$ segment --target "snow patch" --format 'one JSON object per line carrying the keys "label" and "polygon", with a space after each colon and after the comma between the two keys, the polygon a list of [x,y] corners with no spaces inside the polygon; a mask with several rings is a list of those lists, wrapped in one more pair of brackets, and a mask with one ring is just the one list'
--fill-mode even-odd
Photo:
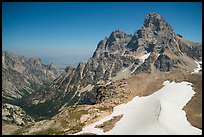
{"label": "snow patch", "polygon": [[157,54],[157,59],[160,55],[161,54]]}
{"label": "snow patch", "polygon": [[[202,65],[202,61],[197,62],[197,61],[194,62],[197,64],[197,68],[194,69],[194,72],[191,73],[199,73],[200,70],[202,70],[202,67],[201,66]],[[200,65],[201,64],[201,65]]]}
{"label": "snow patch", "polygon": [[146,59],[150,56],[151,53],[146,53],[148,54],[145,54],[138,58],[143,61],[141,62],[140,63],[140,64],[135,67],[132,71],[131,74],[133,74],[137,69],[145,60]]}
{"label": "snow patch", "polygon": [[[180,134],[201,135],[203,131],[199,129],[192,126],[187,120],[185,112],[182,109],[187,103],[195,93],[192,88],[192,84],[188,82],[182,82],[178,83],[166,81],[163,83],[164,87],[159,90],[151,95],[144,97],[138,97],[138,96],[134,98],[126,104],[122,104],[115,107],[112,114],[94,123],[83,128],[81,132],[75,134],[88,133],[93,133],[102,135],[105,134],[109,135],[114,134],[133,134],[137,135],[142,134],[150,135],[155,134],[159,135],[160,134]],[[123,113],[123,117],[115,124],[114,128],[107,132],[102,132],[104,131],[100,129],[94,127],[106,121],[109,120],[115,116],[121,115]]]}
{"label": "snow patch", "polygon": [[94,85],[88,84],[86,87],[82,88],[77,92],[82,93],[86,91],[91,91],[93,89]]}
{"label": "snow patch", "polygon": [[123,56],[125,54],[126,50],[124,50],[124,52],[120,55]]}
{"label": "snow patch", "polygon": [[146,59],[150,56],[151,52],[150,52],[148,53],[147,53],[143,55],[140,57],[138,58],[143,61],[142,62],[146,61],[144,60]]}
{"label": "snow patch", "polygon": [[133,74],[140,65],[136,66],[132,71],[131,74]]}

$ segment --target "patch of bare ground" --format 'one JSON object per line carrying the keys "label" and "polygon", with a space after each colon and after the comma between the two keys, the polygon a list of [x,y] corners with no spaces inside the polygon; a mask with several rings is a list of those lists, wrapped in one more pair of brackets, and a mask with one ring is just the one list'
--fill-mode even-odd
{"label": "patch of bare ground", "polygon": [[80,134],[77,135],[96,135],[98,134],[90,133],[82,133]]}
{"label": "patch of bare ground", "polygon": [[123,116],[124,115],[117,115],[119,116],[115,116],[111,119],[106,121],[101,124],[95,126],[95,128],[101,128],[103,131],[104,132],[110,131],[114,126]]}
{"label": "patch of bare ground", "polygon": [[[118,82],[119,83],[116,89],[117,93],[118,93],[116,97],[113,98],[113,97],[108,100],[106,100],[106,102],[110,102],[118,105],[122,103],[126,103],[133,99],[133,98],[137,96],[141,97],[144,96],[148,96],[152,94],[157,91],[163,87],[163,83],[165,80],[176,81],[181,77],[184,77],[185,74],[178,71],[173,71],[169,72],[161,72],[149,73],[143,72],[136,75],[134,75],[126,79],[124,79],[116,82]],[[121,83],[123,84],[120,84]]]}
{"label": "patch of bare ground", "polygon": [[140,74],[133,76],[127,79],[126,80],[127,84],[124,87],[126,93],[124,94],[128,95],[127,98],[128,99],[124,102],[127,102],[134,98],[135,96],[139,96],[139,97],[143,96],[147,96],[150,95],[163,87],[163,80],[164,82],[167,78],[168,73],[152,73],[154,74],[146,73],[140,73]]}
{"label": "patch of bare ground", "polygon": [[14,132],[20,128],[19,126],[15,125],[7,124],[3,124],[2,127],[2,135],[12,135],[13,133]]}
{"label": "patch of bare ground", "polygon": [[202,75],[196,74],[192,74],[188,76],[187,75],[187,80],[192,83],[193,83],[193,88],[195,92],[196,92],[192,98],[187,104],[184,108],[185,113],[186,111],[187,119],[191,124],[192,125],[198,128],[202,129]]}

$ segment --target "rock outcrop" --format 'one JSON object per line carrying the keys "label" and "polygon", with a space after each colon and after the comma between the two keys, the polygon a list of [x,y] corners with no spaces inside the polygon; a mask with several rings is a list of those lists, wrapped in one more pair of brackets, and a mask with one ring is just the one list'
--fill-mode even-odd
{"label": "rock outcrop", "polygon": [[2,110],[2,122],[8,124],[14,124],[20,126],[24,126],[30,123],[34,122],[34,120],[28,115],[27,115],[25,111],[24,111],[18,106],[13,105],[5,103],[4,105],[3,103]]}

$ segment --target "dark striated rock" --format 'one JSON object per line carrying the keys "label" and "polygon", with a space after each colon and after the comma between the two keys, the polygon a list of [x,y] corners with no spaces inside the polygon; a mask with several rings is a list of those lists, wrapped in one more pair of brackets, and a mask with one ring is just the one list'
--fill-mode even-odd
{"label": "dark striated rock", "polygon": [[156,68],[160,70],[161,71],[170,71],[173,67],[174,63],[175,63],[172,59],[165,55],[159,55],[158,59],[156,60],[154,64]]}
{"label": "dark striated rock", "polygon": [[187,41],[184,39],[177,38],[178,40],[180,50],[188,56],[192,58],[199,59],[197,60],[202,60],[202,45],[198,43],[194,43],[189,41]]}
{"label": "dark striated rock", "polygon": [[96,84],[93,89],[89,92],[85,92],[82,94],[78,104],[86,104],[90,105],[98,103],[102,103],[106,99],[109,97],[114,95],[118,93],[115,92],[115,90],[111,90],[117,88],[113,85],[97,84]]}

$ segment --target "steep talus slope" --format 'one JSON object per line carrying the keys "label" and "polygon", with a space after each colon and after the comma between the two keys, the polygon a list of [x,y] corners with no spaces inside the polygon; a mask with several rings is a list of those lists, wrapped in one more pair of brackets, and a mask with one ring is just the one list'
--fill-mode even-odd
{"label": "steep talus slope", "polygon": [[55,114],[65,106],[68,106],[74,104],[94,104],[100,101],[105,96],[110,97],[113,93],[108,91],[98,90],[99,83],[107,83],[129,77],[132,75],[136,75],[142,72],[155,73],[160,72],[168,72],[174,70],[179,70],[192,72],[197,66],[196,61],[201,61],[202,57],[202,48],[201,44],[190,42],[180,37],[174,32],[172,27],[159,14],[153,13],[149,13],[146,17],[142,28],[135,32],[133,36],[125,33],[120,30],[116,30],[111,33],[109,37],[106,37],[98,43],[96,50],[91,58],[90,57],[86,64],[81,62],[76,68],[67,67],[64,72],[59,78],[55,80],[47,87],[31,94],[25,101],[24,107],[31,115],[35,115],[37,118],[51,116]]}

